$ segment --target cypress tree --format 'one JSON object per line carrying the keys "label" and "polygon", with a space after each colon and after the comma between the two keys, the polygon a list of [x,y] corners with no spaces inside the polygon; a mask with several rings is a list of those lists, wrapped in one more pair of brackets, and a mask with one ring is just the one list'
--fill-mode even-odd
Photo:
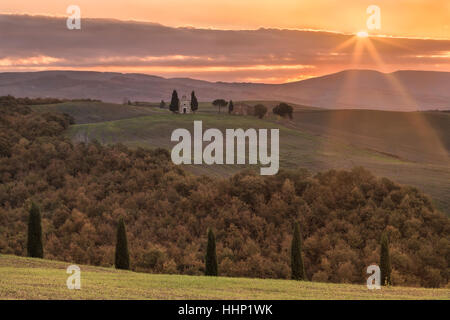
{"label": "cypress tree", "polygon": [[115,268],[120,269],[129,270],[130,266],[128,247],[126,231],[125,224],[123,218],[121,218],[118,225],[117,234],[117,239],[115,255]]}
{"label": "cypress tree", "polygon": [[216,251],[215,235],[212,229],[208,229],[208,237],[207,250],[205,260],[205,275],[210,276],[218,276],[218,267]]}
{"label": "cypress tree", "polygon": [[382,235],[381,240],[380,264],[381,280],[381,285],[390,285],[391,283],[391,267],[389,250],[389,246],[388,237],[385,231]]}
{"label": "cypress tree", "polygon": [[179,100],[178,95],[176,90],[173,90],[170,106],[169,107],[170,111],[174,112],[174,113],[179,111]]}
{"label": "cypress tree", "polygon": [[230,114],[232,113],[234,109],[234,105],[231,99],[228,106],[228,109],[230,110],[228,110]]}
{"label": "cypress tree", "polygon": [[302,255],[302,243],[299,224],[296,221],[294,228],[294,232],[291,247],[291,278],[295,280],[306,280],[306,275]]}
{"label": "cypress tree", "polygon": [[191,96],[191,110],[194,112],[198,110],[198,102],[194,91],[192,91]]}
{"label": "cypress tree", "polygon": [[38,206],[33,202],[29,211],[28,230],[27,247],[27,251],[28,257],[43,258],[43,247],[42,236],[41,217],[40,210]]}

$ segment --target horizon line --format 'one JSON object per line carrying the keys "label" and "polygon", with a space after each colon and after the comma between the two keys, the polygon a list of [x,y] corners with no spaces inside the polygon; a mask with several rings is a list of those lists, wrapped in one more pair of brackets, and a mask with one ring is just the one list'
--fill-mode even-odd
{"label": "horizon line", "polygon": [[316,76],[312,76],[305,79],[298,80],[279,83],[251,82],[229,81],[210,81],[202,79],[187,77],[164,77],[159,75],[153,74],[134,72],[101,71],[93,70],[60,69],[53,69],[33,71],[0,71],[0,74],[13,73],[32,73],[55,72],[81,72],[102,73],[106,73],[128,75],[141,75],[160,78],[167,80],[181,79],[185,79],[198,81],[202,81],[210,83],[244,84],[274,85],[280,85],[296,83],[312,79],[324,77],[345,72],[358,71],[374,72],[387,75],[392,74],[399,72],[422,72],[445,73],[450,73],[450,71],[422,70],[424,69],[400,69],[390,72],[383,72],[378,70],[372,69],[363,69],[353,68],[351,69],[345,69],[338,71]]}

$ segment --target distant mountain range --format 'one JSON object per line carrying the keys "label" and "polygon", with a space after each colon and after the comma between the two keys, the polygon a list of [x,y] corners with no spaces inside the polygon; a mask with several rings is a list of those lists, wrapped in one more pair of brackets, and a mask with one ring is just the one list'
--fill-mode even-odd
{"label": "distant mountain range", "polygon": [[211,82],[186,78],[165,78],[142,74],[129,74],[106,72],[76,71],[56,71],[0,73],[0,96],[9,94],[19,97],[87,98],[98,99],[110,102],[122,102],[125,98],[134,101],[170,101],[172,90],[176,89],[179,95],[188,94],[194,89],[199,101],[209,101],[219,98],[238,100],[279,100],[299,104],[332,109],[366,109],[408,111],[417,110],[450,109],[450,72],[416,71],[399,71],[391,73],[385,73],[369,70],[347,70],[341,72],[301,81],[281,84],[237,83]]}

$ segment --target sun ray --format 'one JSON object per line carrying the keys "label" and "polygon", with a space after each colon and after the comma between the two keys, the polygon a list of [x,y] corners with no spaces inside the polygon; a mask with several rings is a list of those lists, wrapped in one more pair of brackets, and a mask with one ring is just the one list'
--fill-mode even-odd
{"label": "sun ray", "polygon": [[[417,128],[422,135],[426,136],[428,140],[430,145],[437,150],[444,156],[449,157],[449,155],[441,139],[425,118],[424,115],[420,117],[411,117],[411,121],[413,121],[413,125]],[[418,104],[408,91],[405,88],[396,76],[395,74],[388,74],[387,77],[389,83],[396,93],[400,94],[401,98],[407,106],[411,107],[416,110],[420,109]],[[386,65],[380,54],[378,52],[373,42],[369,38],[366,44],[370,57],[375,61],[379,68],[384,69],[386,68]]]}
{"label": "sun ray", "polygon": [[384,45],[386,45],[400,49],[410,52],[414,52],[415,51],[411,48],[405,45],[398,43],[400,39],[394,39],[386,37],[382,37],[381,36],[377,37],[370,38],[374,43],[379,42],[383,44]]}
{"label": "sun ray", "polygon": [[[341,103],[350,100],[353,93],[351,89],[356,80],[354,73],[347,73],[344,81],[336,98],[336,101]],[[364,52],[364,41],[356,36],[354,36],[351,38],[353,45],[354,43],[353,50],[351,56],[350,69],[360,69],[360,63],[362,56]]]}
{"label": "sun ray", "polygon": [[[347,49],[353,47],[350,55],[351,59],[349,65],[351,69],[362,69],[361,61],[368,59],[376,63],[376,70],[387,72],[389,71],[389,67],[384,60],[378,51],[376,46],[387,45],[399,47],[407,51],[411,50],[404,46],[396,44],[388,39],[366,36],[362,34],[356,35],[348,39],[334,49],[336,51]],[[413,116],[409,118],[411,122],[417,129],[419,134],[429,141],[430,148],[437,151],[446,158],[448,159],[450,156],[436,132],[427,121],[425,115],[419,113],[419,116]],[[347,72],[346,77],[342,83],[338,92],[335,100],[339,106],[345,105],[351,109],[352,103],[356,97],[355,84],[358,80],[358,72]],[[395,92],[399,95],[400,100],[404,102],[404,105],[419,110],[419,105],[394,74],[388,74],[387,77],[389,84]],[[346,117],[346,113],[342,113],[336,112],[328,120],[328,135],[333,136],[332,128],[340,128],[344,129],[347,124]],[[334,148],[332,144],[322,144],[321,149],[324,154],[330,153]],[[350,160],[349,166],[353,165]]]}
{"label": "sun ray", "polygon": [[357,39],[356,38],[355,36],[350,37],[350,38],[343,42],[339,45],[331,50],[333,52],[337,51],[341,51],[341,50],[345,49],[355,43]]}

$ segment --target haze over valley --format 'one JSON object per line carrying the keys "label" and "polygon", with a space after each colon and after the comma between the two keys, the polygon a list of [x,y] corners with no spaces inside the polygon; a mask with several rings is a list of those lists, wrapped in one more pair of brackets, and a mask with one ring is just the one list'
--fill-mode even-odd
{"label": "haze over valley", "polygon": [[211,82],[186,78],[166,78],[141,74],[127,74],[107,72],[55,71],[8,73],[0,73],[0,95],[10,94],[17,97],[49,97],[75,99],[82,98],[99,99],[103,101],[120,103],[125,100],[155,102],[162,100],[168,101],[175,88],[180,94],[190,94],[194,89],[200,101],[211,101],[218,98],[237,100],[279,100],[304,105],[332,109],[367,109],[405,111],[450,109],[450,72],[418,71],[400,71],[388,74],[366,70],[349,70],[320,77],[294,82],[282,84],[243,83]]}

